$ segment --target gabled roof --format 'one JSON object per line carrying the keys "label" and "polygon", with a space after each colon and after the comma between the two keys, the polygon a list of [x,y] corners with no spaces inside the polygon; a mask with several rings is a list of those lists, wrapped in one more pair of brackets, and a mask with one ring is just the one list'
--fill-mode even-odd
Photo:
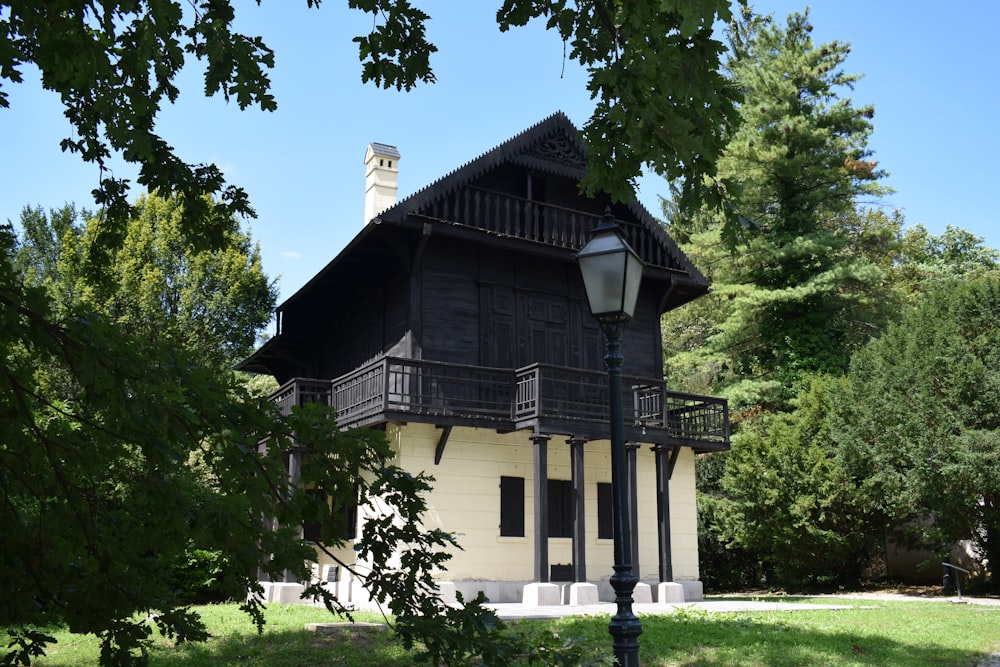
{"label": "gabled roof", "polygon": [[471,182],[506,163],[521,164],[545,173],[579,179],[586,174],[587,152],[577,129],[562,111],[553,114],[547,118],[451,172],[382,213],[379,217],[386,221],[420,208],[429,201]]}
{"label": "gabled roof", "polygon": [[[352,289],[343,287],[356,284],[367,271],[381,274],[387,262],[405,263],[414,243],[420,244],[439,233],[565,262],[572,262],[576,252],[589,240],[591,231],[610,200],[607,196],[593,200],[568,194],[586,173],[587,151],[578,130],[564,114],[559,111],[458,168],[374,217],[328,264],[278,307],[279,333],[242,365],[247,371],[286,365],[285,353],[299,345],[284,332],[283,315],[307,310],[317,297],[328,307],[329,295],[353,295]],[[451,207],[449,215],[437,214],[476,188],[476,183],[492,172],[508,166],[521,168],[528,172],[562,179],[563,197],[573,200],[568,207],[549,206],[552,215],[542,227],[554,221],[562,226],[564,214],[576,218],[572,232],[553,235],[530,235],[524,230],[477,226],[476,216],[464,217]],[[633,197],[630,201],[613,205],[614,214],[626,237],[647,264],[644,276],[663,290],[660,312],[675,308],[708,292],[710,282],[698,271],[650,213]],[[530,204],[536,212],[549,204],[520,197],[520,205]],[[395,149],[389,146],[372,144],[380,149]]]}
{"label": "gabled roof", "polygon": [[[562,111],[555,113],[434,182],[381,213],[375,220],[400,223],[408,216],[426,211],[436,202],[447,198],[491,171],[507,164],[519,165],[539,173],[563,177],[578,181],[584,177],[587,167],[587,150],[578,130]],[[694,284],[708,286],[709,282],[666,233],[658,222],[636,198],[632,197],[624,206],[645,233],[649,233],[669,260],[668,268],[687,274],[687,279]],[[624,226],[626,221],[618,220]]]}
{"label": "gabled roof", "polygon": [[[412,224],[411,216],[427,219],[422,214],[439,202],[452,196],[493,170],[508,164],[525,167],[536,172],[578,181],[586,174],[587,150],[578,130],[564,113],[557,112],[538,123],[465,164],[382,212],[362,228],[343,250],[301,288],[278,307],[279,312],[334,274],[354,263],[352,258],[363,256],[389,228]],[[672,275],[670,282],[678,281],[687,286],[690,296],[681,299],[681,303],[709,291],[709,281],[691,262],[643,205],[634,198],[618,206],[621,212],[628,211],[632,220],[617,219],[629,236],[648,236],[667,261],[658,265],[643,257],[651,271],[662,270]],[[576,245],[564,244],[564,251],[576,252],[587,241],[585,237]],[[603,211],[603,204],[595,201],[594,208]],[[636,247],[637,251],[643,256],[643,248]]]}

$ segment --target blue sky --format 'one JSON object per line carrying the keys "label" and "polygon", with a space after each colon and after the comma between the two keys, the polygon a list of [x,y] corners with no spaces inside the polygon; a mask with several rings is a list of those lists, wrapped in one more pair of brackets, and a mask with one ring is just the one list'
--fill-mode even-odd
{"label": "blue sky", "polygon": [[[240,2],[241,30],[262,35],[278,56],[271,78],[279,107],[277,112],[243,111],[219,98],[204,98],[197,67],[185,72],[178,104],[163,111],[158,129],[186,161],[218,163],[230,181],[246,188],[259,215],[249,226],[261,246],[265,270],[279,281],[282,298],[287,298],[341,250],[363,224],[364,150],[373,141],[394,145],[400,150],[400,197],[407,196],[559,109],[580,126],[592,112],[583,72],[564,60],[562,42],[538,25],[500,34],[493,19],[499,0],[432,0],[420,3],[433,17],[427,32],[439,49],[433,64],[439,82],[404,94],[361,85],[354,35],[367,31],[371,21],[338,0],[327,0],[318,11],[306,9],[305,2],[264,1],[262,6]],[[994,46],[1000,3],[993,0],[913,1],[825,0],[811,8],[814,42],[847,41],[854,45],[845,70],[865,75],[854,91],[844,92],[858,104],[875,104],[876,112],[870,146],[896,192],[881,204],[902,210],[909,225],[921,223],[937,234],[949,224],[968,229],[1000,249],[1000,215],[997,211],[1000,146],[1000,52]],[[0,219],[16,221],[24,205],[58,206],[67,201],[93,208],[90,191],[98,181],[97,169],[59,151],[59,140],[70,133],[55,96],[39,90],[33,74],[26,69],[27,85],[3,85],[10,93],[11,108],[0,111],[3,145],[0,163]],[[667,193],[665,181],[653,176],[641,180],[639,198],[654,215],[659,213],[658,197]],[[759,0],[757,10],[782,18],[807,4],[780,0]]]}

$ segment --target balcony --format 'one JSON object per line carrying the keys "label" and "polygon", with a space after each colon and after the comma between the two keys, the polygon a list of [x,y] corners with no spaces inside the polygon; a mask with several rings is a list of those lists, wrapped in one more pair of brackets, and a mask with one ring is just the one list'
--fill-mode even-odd
{"label": "balcony", "polygon": [[[588,439],[608,439],[608,390],[606,373],[537,363],[515,370],[386,357],[370,363],[332,381],[294,378],[271,395],[285,413],[293,406],[317,400],[336,408],[338,424],[343,428],[369,426],[387,422],[418,422],[497,429],[505,432],[531,428],[541,433],[570,435]],[[702,452],[729,448],[728,406],[724,399],[669,392],[662,380],[623,376],[625,435],[628,440],[654,444],[691,446]]]}
{"label": "balcony", "polygon": [[[424,214],[437,219],[482,229],[495,234],[564,247],[581,248],[590,237],[601,216],[472,186],[467,186],[431,202]],[[647,264],[670,268],[677,268],[667,249],[665,234],[659,239],[640,226],[619,221],[624,238]]]}

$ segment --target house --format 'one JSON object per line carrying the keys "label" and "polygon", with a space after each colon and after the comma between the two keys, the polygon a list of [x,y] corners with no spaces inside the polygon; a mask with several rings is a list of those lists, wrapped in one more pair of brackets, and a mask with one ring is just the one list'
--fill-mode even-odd
{"label": "house", "polygon": [[[473,597],[480,589],[493,601],[514,601],[546,582],[590,582],[601,599],[614,598],[608,581],[613,559],[607,379],[601,330],[590,314],[575,256],[602,217],[611,214],[645,265],[635,318],[625,329],[623,370],[634,564],[641,581],[700,599],[695,498],[695,454],[729,448],[727,404],[721,399],[669,392],[663,380],[660,315],[709,292],[708,282],[637,200],[618,205],[606,197],[586,198],[577,189],[585,167],[585,149],[573,124],[559,112],[401,201],[394,203],[400,155],[394,147],[371,143],[367,153],[366,224],[340,254],[277,309],[278,331],[241,368],[273,375],[282,386],[274,396],[285,408],[308,399],[334,404],[340,425],[384,428],[403,468],[431,473],[436,479],[428,521],[457,534],[463,550],[455,553],[441,584]],[[322,560],[317,575],[334,580],[343,600],[361,593]],[[639,585],[635,599],[652,596],[652,589]]]}

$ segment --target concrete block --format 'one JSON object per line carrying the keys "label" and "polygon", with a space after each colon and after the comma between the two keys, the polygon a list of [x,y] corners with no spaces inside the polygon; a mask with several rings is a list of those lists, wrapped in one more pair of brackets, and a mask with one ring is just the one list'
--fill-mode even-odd
{"label": "concrete block", "polygon": [[674,582],[660,582],[657,586],[657,603],[682,603],[685,601],[684,588],[682,584]]}
{"label": "concrete block", "polygon": [[456,591],[456,586],[454,582],[450,581],[437,581],[437,590],[442,600],[446,604],[453,604],[457,602]]}
{"label": "concrete block", "polygon": [[651,586],[647,583],[638,581],[633,591],[633,601],[636,603],[652,603],[652,597]]}
{"label": "concrete block", "polygon": [[560,605],[560,586],[550,583],[533,582],[524,586],[522,597],[522,604],[529,606],[555,606]]}
{"label": "concrete block", "polygon": [[263,603],[268,603],[272,601],[273,597],[273,582],[267,581],[260,581],[259,583],[262,588],[262,599]]}
{"label": "concrete block", "polygon": [[701,601],[704,599],[703,586],[701,580],[678,580],[677,583],[680,583],[683,587],[685,600],[690,602],[695,601]]}
{"label": "concrete block", "polygon": [[298,583],[278,583],[276,582],[271,584],[272,588],[271,602],[286,604],[302,604],[301,594],[305,589],[305,585]]}
{"label": "concrete block", "polygon": [[575,582],[569,586],[569,605],[590,605],[599,603],[598,591],[598,587],[594,584],[583,582]]}

